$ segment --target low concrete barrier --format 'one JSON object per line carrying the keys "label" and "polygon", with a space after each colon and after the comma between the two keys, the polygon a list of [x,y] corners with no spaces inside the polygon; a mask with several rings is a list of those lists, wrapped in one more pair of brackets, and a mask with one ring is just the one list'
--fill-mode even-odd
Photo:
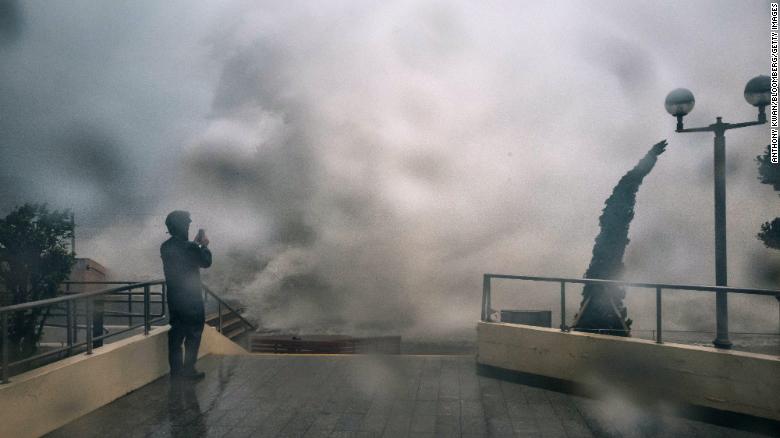
{"label": "low concrete barrier", "polygon": [[[92,355],[80,354],[13,377],[10,383],[0,386],[0,437],[24,438],[41,436],[163,376],[168,373],[167,350],[167,333],[169,326],[153,329],[148,336],[141,334],[96,348]],[[245,350],[217,332],[213,327],[205,326],[199,356],[210,354],[226,355],[247,354]]]}
{"label": "low concrete barrier", "polygon": [[575,332],[566,333],[553,329],[513,324],[478,322],[478,363],[507,370],[543,376],[577,383],[593,391],[621,391],[639,399],[668,400],[771,419],[780,421],[780,357],[678,344],[657,344],[652,341]]}

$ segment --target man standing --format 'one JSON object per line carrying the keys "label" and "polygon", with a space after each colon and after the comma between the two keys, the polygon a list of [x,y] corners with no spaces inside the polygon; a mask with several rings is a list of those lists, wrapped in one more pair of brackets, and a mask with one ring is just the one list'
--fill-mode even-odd
{"label": "man standing", "polygon": [[[201,229],[193,242],[188,240],[189,228],[191,221],[189,212],[177,210],[170,213],[166,218],[165,223],[171,237],[162,244],[160,248],[167,288],[167,298],[169,309],[169,320],[171,328],[168,334],[169,361],[171,378],[202,379],[205,374],[194,369],[205,319],[199,268],[209,268],[212,262],[212,256],[207,246],[209,242]],[[185,348],[183,362],[182,359],[182,342]]]}

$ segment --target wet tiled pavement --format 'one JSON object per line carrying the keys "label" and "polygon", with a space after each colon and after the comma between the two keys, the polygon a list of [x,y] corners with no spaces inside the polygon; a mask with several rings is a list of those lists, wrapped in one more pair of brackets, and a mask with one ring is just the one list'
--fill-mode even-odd
{"label": "wet tiled pavement", "polygon": [[597,401],[477,375],[473,356],[313,356],[256,355],[252,356],[209,356],[199,361],[199,368],[207,372],[207,379],[195,384],[172,384],[166,376],[52,433],[48,437],[365,437],[672,437],[749,437],[758,435],[677,417],[645,413],[624,401]]}

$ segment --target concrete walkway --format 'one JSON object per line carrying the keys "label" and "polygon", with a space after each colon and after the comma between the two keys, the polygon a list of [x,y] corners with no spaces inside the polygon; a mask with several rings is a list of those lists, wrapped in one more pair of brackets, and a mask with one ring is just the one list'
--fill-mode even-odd
{"label": "concrete walkway", "polygon": [[250,356],[206,356],[198,366],[208,374],[205,380],[194,385],[170,383],[168,378],[160,379],[48,435],[52,437],[432,437],[650,437],[750,437],[754,434],[676,417],[643,413],[624,400],[596,401],[476,375],[474,358],[469,356],[310,356],[254,355]]}

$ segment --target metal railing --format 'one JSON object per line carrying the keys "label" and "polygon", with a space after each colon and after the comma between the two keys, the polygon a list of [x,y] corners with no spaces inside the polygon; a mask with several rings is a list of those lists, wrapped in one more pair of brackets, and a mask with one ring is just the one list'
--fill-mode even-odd
{"label": "metal railing", "polygon": [[[138,313],[133,310],[144,303],[144,290],[136,292],[133,288],[126,290],[112,293],[108,292],[99,299],[98,304],[101,308],[92,314],[100,316],[101,320],[105,317],[109,317],[113,319],[127,319],[128,327],[138,328],[141,324],[133,325],[134,318],[144,319],[144,313]],[[143,284],[136,281],[66,281],[60,284],[65,288],[63,293],[67,295],[78,293],[74,288],[92,286],[113,286]],[[159,305],[160,313],[150,312],[150,317],[159,323],[166,315],[165,308],[166,304],[164,280],[155,280],[153,285],[162,284],[159,293],[153,290],[149,292],[149,305]],[[63,317],[67,320],[64,326],[50,321],[44,324],[48,327],[68,327],[70,324],[68,312],[58,314],[56,310],[47,314],[52,317]],[[79,325],[76,317],[75,329],[72,333],[68,332],[68,336],[73,336],[75,341],[78,336],[78,329],[87,327]],[[93,321],[93,333],[97,332],[99,327],[104,332],[103,324]],[[126,305],[127,311],[116,310],[115,304]],[[105,309],[102,305],[110,305],[112,309]],[[127,330],[116,333],[118,334],[126,332]]]}
{"label": "metal railing", "polygon": [[491,306],[491,279],[504,279],[556,283],[560,283],[560,331],[569,331],[570,327],[566,325],[566,283],[579,284],[610,285],[629,288],[648,289],[654,289],[656,301],[656,323],[655,336],[657,344],[663,343],[662,316],[662,290],[683,290],[715,293],[719,292],[766,296],[774,296],[780,305],[780,290],[749,288],[740,288],[724,286],[683,285],[673,284],[634,282],[612,280],[577,278],[567,278],[497,274],[485,273],[483,277],[483,290],[481,320],[490,323],[490,316],[493,310]]}
{"label": "metal railing", "polygon": [[[98,341],[143,327],[144,334],[148,335],[152,324],[156,322],[165,320],[164,303],[162,313],[154,318],[150,310],[151,287],[160,286],[161,290],[160,295],[164,297],[165,293],[165,282],[161,280],[151,281],[127,284],[127,282],[82,282],[65,284],[67,290],[74,284],[123,284],[123,285],[100,290],[71,294],[67,293],[58,297],[13,305],[0,308],[0,330],[2,334],[2,383],[9,383],[10,367],[15,367],[52,356],[62,355],[69,356],[84,347],[87,355],[92,354],[95,341]],[[8,322],[9,316],[15,312],[24,312],[41,307],[48,312],[46,317],[50,317],[52,308],[58,308],[64,312],[67,341],[65,346],[11,362],[9,358],[9,337]],[[136,315],[143,318],[142,323],[135,324],[129,323],[127,328],[95,336],[93,332],[95,302],[110,296],[115,296],[123,292],[127,293],[132,301],[132,294],[143,294],[143,314]],[[83,310],[83,315],[85,322],[86,339],[82,342],[77,341],[78,320],[80,303]],[[143,292],[132,292],[140,288]]]}
{"label": "metal railing", "polygon": [[216,328],[222,334],[223,324],[223,309],[227,309],[230,315],[237,317],[243,324],[251,330],[257,330],[257,327],[253,324],[245,319],[242,315],[211,290],[204,284],[202,286],[204,298],[204,305],[209,301],[209,296],[216,300],[218,311],[218,322]]}
{"label": "metal railing", "polygon": [[[91,355],[95,347],[102,345],[102,340],[142,328],[145,335],[149,334],[153,324],[167,324],[168,316],[166,301],[166,284],[163,279],[143,282],[112,281],[78,282],[63,282],[64,292],[58,297],[13,305],[0,308],[0,333],[2,345],[0,359],[2,383],[9,383],[10,369],[60,356],[68,357],[81,352]],[[46,321],[44,327],[66,328],[66,340],[63,346],[28,357],[13,361],[9,361],[9,316],[17,312],[25,312],[34,309],[44,309]],[[210,299],[217,301],[219,320],[216,329],[221,332],[223,327],[222,322],[223,309],[227,309],[227,315],[235,317],[251,330],[256,330],[255,326],[244,318],[240,313],[203,284],[204,304]],[[127,319],[127,327],[108,332],[95,322],[95,316]],[[93,291],[73,293],[72,289],[77,286],[96,286],[94,285],[113,286],[108,288]],[[127,312],[103,308],[112,303],[127,305]],[[78,331],[85,330],[85,341],[78,342]],[[95,326],[101,327],[100,334],[95,333]],[[140,305],[144,309],[140,312],[133,310]],[[152,311],[152,305],[157,305],[159,312]],[[96,305],[101,307],[96,313]]]}

